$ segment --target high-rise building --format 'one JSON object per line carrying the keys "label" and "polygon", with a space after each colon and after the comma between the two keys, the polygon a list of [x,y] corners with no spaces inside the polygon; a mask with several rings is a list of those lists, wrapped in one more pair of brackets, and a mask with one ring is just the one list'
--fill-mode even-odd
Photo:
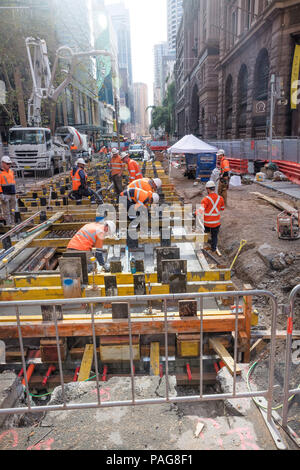
{"label": "high-rise building", "polygon": [[161,106],[164,94],[164,78],[163,61],[163,57],[168,55],[168,46],[167,42],[162,42],[154,46],[154,106]]}
{"label": "high-rise building", "polygon": [[168,26],[167,24],[168,29],[167,33],[169,54],[176,54],[176,39],[177,33],[182,17],[183,11],[182,4],[182,0],[167,0],[167,20]]}
{"label": "high-rise building", "polygon": [[148,109],[147,111],[148,105],[148,88],[146,84],[142,83],[134,83],[133,86],[135,117],[135,130],[137,135],[141,136],[145,136],[149,135],[149,126]]}
{"label": "high-rise building", "polygon": [[128,124],[134,121],[133,91],[132,90],[132,66],[131,43],[130,16],[129,11],[121,1],[120,3],[108,5],[106,8],[111,19],[116,36],[118,49],[118,57],[120,81],[120,117],[122,124],[122,133],[129,134]]}

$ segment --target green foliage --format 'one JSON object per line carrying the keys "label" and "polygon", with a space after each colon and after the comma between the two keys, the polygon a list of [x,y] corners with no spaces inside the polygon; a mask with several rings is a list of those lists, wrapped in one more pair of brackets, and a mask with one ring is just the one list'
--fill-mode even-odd
{"label": "green foliage", "polygon": [[150,128],[157,130],[162,127],[168,135],[172,135],[175,130],[175,104],[176,106],[175,82],[172,82],[168,87],[167,94],[165,99],[163,103],[163,106],[155,107],[152,113],[152,122]]}

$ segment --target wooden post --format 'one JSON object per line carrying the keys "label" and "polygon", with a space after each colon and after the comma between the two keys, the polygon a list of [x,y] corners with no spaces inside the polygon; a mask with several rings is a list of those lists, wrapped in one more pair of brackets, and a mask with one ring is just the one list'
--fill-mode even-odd
{"label": "wooden post", "polygon": [[[245,331],[247,336],[246,349],[244,353],[244,363],[249,363],[250,361],[250,348],[251,330],[252,308],[252,297],[250,296],[245,296],[243,300],[244,301],[243,308],[245,319]],[[253,290],[252,286],[250,284],[246,284],[243,286],[244,290]]]}

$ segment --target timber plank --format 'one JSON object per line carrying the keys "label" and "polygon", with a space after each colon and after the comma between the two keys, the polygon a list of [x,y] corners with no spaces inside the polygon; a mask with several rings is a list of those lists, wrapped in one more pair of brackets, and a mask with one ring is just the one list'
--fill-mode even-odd
{"label": "timber plank", "polygon": [[157,376],[159,376],[160,371],[159,370],[160,347],[160,342],[152,342],[150,346],[150,375]]}
{"label": "timber plank", "polygon": [[[65,320],[57,322],[58,332],[61,337],[91,336],[93,335],[91,320],[76,320]],[[235,315],[229,315],[207,316],[203,316],[203,332],[232,332],[235,328]],[[96,336],[106,336],[129,335],[128,321],[116,320],[105,320],[95,319],[95,332]],[[20,324],[22,336],[27,338],[56,337],[55,326],[49,322],[38,321],[33,323],[25,322]],[[165,334],[164,318],[152,318],[150,319],[136,319],[132,324],[132,335],[151,334]],[[191,319],[189,318],[185,319],[173,318],[168,320],[168,333],[196,333],[200,331],[200,318]],[[18,328],[16,322],[1,322],[0,327],[0,339],[18,338]],[[244,319],[243,315],[238,315],[238,328],[241,330],[244,324]]]}
{"label": "timber plank", "polygon": [[82,360],[78,377],[78,382],[81,382],[86,380],[90,377],[90,373],[93,361],[93,344],[89,344],[85,346],[84,354]]}
{"label": "timber plank", "polygon": [[[211,338],[210,340],[209,338],[209,343],[212,348],[220,357],[227,367],[229,371],[233,376],[234,374],[234,361],[232,357],[223,345],[219,340],[218,338]],[[236,374],[239,375],[241,374],[241,370],[239,366],[237,364],[236,367]]]}

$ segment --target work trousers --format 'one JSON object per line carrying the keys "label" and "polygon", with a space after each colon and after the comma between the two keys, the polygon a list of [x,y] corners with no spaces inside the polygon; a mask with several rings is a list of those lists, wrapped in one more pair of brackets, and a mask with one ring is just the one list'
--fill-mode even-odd
{"label": "work trousers", "polygon": [[225,206],[227,206],[227,194],[229,187],[229,182],[225,180],[224,182],[220,181],[219,180],[218,191],[218,195],[224,198]]}
{"label": "work trousers", "polygon": [[3,217],[5,220],[7,225],[11,225],[9,226],[15,225],[15,220],[16,200],[16,196],[14,195],[3,195],[0,200],[1,202],[1,206]]}
{"label": "work trousers", "polygon": [[216,227],[206,227],[205,225],[205,233],[209,233],[211,234],[211,238],[210,243],[212,252],[216,252],[218,243],[218,236],[220,228],[220,226]]}
{"label": "work trousers", "polygon": [[114,186],[115,191],[118,197],[123,190],[122,181],[122,176],[117,175],[113,175],[112,178],[112,179]]}

